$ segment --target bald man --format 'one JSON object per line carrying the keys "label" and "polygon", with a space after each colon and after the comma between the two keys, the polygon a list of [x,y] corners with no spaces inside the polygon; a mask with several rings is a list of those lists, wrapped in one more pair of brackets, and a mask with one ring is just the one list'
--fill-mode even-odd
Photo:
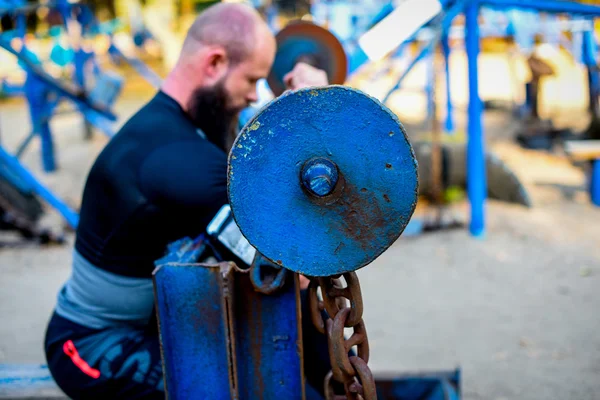
{"label": "bald man", "polygon": [[[60,388],[72,399],[164,399],[164,394],[158,334],[154,313],[153,285],[151,278],[155,260],[163,256],[169,243],[186,236],[195,237],[201,234],[220,208],[227,203],[227,154],[236,134],[236,119],[239,112],[257,99],[256,82],[266,77],[274,60],[276,42],[268,27],[252,8],[236,3],[219,3],[199,15],[189,30],[176,65],[164,81],[160,91],[126,123],[100,154],[90,171],[84,190],[72,259],[72,274],[59,293],[56,306],[46,331],[45,350],[50,371]],[[300,64],[284,78],[290,89],[327,85],[325,72]],[[322,392],[318,381],[329,367],[320,364],[316,387]]]}

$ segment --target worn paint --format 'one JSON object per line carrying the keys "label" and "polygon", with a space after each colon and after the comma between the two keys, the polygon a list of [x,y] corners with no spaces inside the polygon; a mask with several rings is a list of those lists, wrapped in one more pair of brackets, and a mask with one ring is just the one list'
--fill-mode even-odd
{"label": "worn paint", "polygon": [[241,399],[303,399],[304,379],[302,364],[302,343],[298,328],[300,324],[300,313],[298,308],[299,298],[296,293],[296,280],[288,279],[282,290],[270,295],[261,294],[255,290],[247,274],[237,273],[235,279],[235,300],[234,313],[235,317],[236,359],[239,395]]}
{"label": "worn paint", "polygon": [[[262,109],[248,125],[260,123],[259,129],[251,131],[245,128],[229,156],[228,193],[234,217],[242,232],[252,245],[272,261],[278,260],[285,268],[310,276],[328,276],[358,269],[372,262],[398,238],[413,214],[416,205],[418,186],[417,162],[403,126],[395,115],[376,99],[354,89],[334,85],[329,87],[304,89],[284,94]],[[344,184],[334,201],[323,202],[307,194],[300,181],[301,169],[305,162],[316,157],[325,157],[336,164]]]}
{"label": "worn paint", "polygon": [[168,263],[158,267],[154,273],[155,300],[159,325],[161,349],[165,373],[165,386],[169,400],[206,398],[215,399],[224,399],[237,398],[234,370],[230,368],[230,361],[234,352],[231,328],[229,320],[232,289],[231,285],[232,267],[226,263],[210,266],[195,264]]}

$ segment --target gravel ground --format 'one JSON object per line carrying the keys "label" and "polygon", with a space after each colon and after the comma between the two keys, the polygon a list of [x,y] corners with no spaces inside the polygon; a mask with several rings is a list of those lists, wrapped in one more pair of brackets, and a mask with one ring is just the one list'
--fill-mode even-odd
{"label": "gravel ground", "polygon": [[[598,310],[600,303],[600,210],[591,206],[584,189],[585,176],[562,157],[522,150],[503,139],[511,122],[497,115],[485,118],[489,140],[495,151],[515,169],[526,185],[535,203],[534,209],[492,202],[486,204],[488,229],[485,239],[474,239],[464,230],[447,231],[416,237],[403,237],[371,265],[359,271],[365,302],[365,319],[370,337],[373,371],[402,372],[462,368],[464,399],[484,399],[598,399],[600,390],[600,321]],[[42,344],[45,324],[54,304],[57,291],[68,275],[73,237],[68,233],[68,245],[43,248],[16,244],[0,248],[0,363],[44,363]],[[60,170],[51,175],[40,171],[38,150],[35,143],[24,157],[24,162],[54,190],[76,208],[86,175],[95,156],[107,141],[100,133],[88,142],[84,141],[80,120],[75,116],[61,116],[52,123],[56,139]],[[0,106],[0,128],[3,144],[10,148],[26,134],[29,124],[26,107],[19,101],[8,101]],[[131,84],[116,107],[122,121],[152,95],[147,86]],[[60,230],[63,222],[50,210],[43,223]],[[465,220],[468,213],[468,205],[460,204],[452,209]],[[0,234],[0,242],[11,242],[14,238],[9,234]]]}

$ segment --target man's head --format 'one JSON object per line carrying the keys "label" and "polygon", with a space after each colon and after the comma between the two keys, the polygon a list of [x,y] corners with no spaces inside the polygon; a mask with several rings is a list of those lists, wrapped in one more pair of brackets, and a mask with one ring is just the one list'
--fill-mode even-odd
{"label": "man's head", "polygon": [[275,38],[262,18],[252,7],[238,3],[220,3],[210,7],[197,17],[187,33],[178,62],[165,81],[162,89],[176,99],[196,123],[212,139],[219,139],[227,135],[239,112],[257,99],[256,85],[259,79],[264,78],[268,75],[275,56],[276,46]]}

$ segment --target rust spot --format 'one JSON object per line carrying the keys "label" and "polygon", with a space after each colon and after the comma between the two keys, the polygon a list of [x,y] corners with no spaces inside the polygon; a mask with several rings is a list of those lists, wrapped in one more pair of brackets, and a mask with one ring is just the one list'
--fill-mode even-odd
{"label": "rust spot", "polygon": [[362,193],[366,193],[367,191],[367,189],[366,188],[362,188],[361,191]]}
{"label": "rust spot", "polygon": [[394,136],[394,132],[390,131],[389,134],[390,137]]}
{"label": "rust spot", "polygon": [[386,194],[384,194],[383,197],[386,202],[390,203],[391,201],[388,195]]}
{"label": "rust spot", "polygon": [[392,169],[392,165],[390,163],[386,163],[386,169]]}
{"label": "rust spot", "polygon": [[280,266],[282,266],[282,260],[276,260],[276,264]]}
{"label": "rust spot", "polygon": [[364,250],[369,249],[381,242],[381,238],[377,237],[377,233],[387,224],[384,212],[380,208],[380,204],[378,199],[371,192],[367,195],[360,195],[358,189],[347,183],[344,191],[339,200],[335,203],[331,205],[341,218],[336,220],[335,226],[331,228],[339,230],[345,234],[345,236],[354,241]]}

